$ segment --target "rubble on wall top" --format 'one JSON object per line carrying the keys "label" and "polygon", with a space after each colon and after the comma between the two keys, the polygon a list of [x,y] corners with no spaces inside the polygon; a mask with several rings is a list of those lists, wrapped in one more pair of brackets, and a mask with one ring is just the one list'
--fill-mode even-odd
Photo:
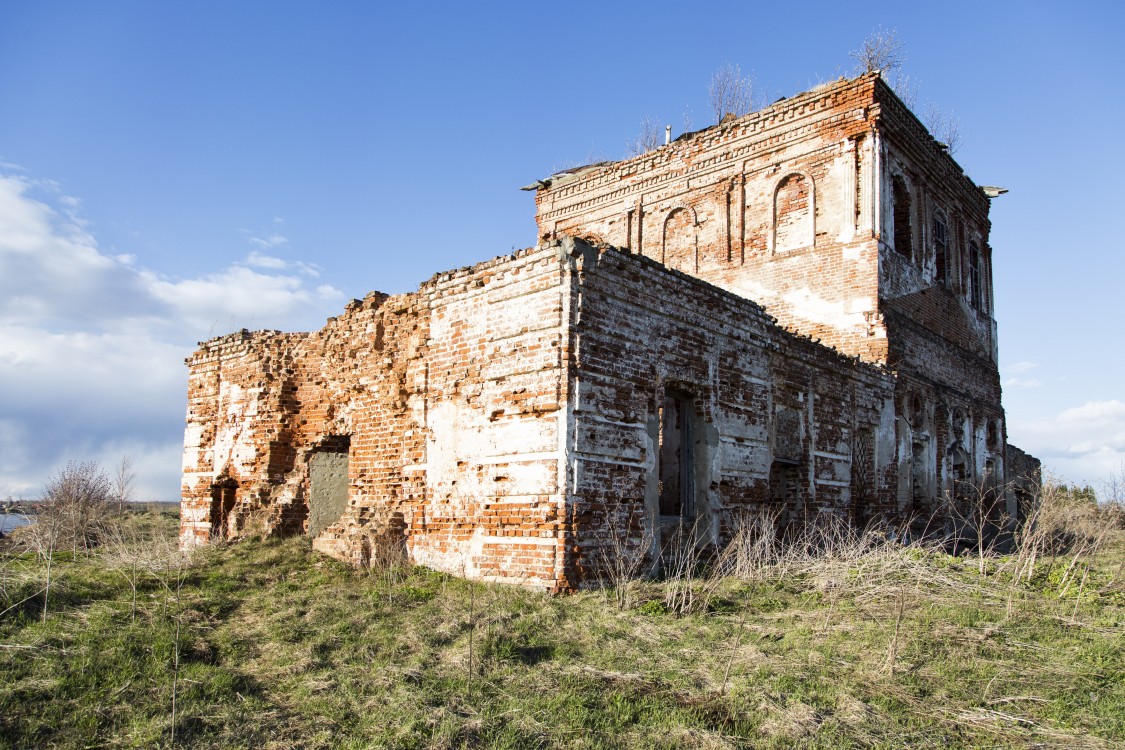
{"label": "rubble on wall top", "polygon": [[562,182],[577,178],[584,174],[597,168],[615,163],[612,161],[602,161],[565,169],[561,170],[542,180],[523,186],[519,189],[525,191],[532,191],[549,185],[553,183]]}
{"label": "rubble on wall top", "polygon": [[231,343],[236,343],[248,341],[258,336],[280,335],[282,331],[275,329],[267,329],[251,331],[245,327],[240,330],[218,336],[201,342],[197,342],[197,346],[218,346]]}

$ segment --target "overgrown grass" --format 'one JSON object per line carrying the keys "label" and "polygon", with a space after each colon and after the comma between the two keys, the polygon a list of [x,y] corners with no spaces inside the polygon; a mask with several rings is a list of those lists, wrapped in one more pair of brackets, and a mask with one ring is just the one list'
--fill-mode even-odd
{"label": "overgrown grass", "polygon": [[[1011,583],[1012,558],[994,558],[983,575],[976,559],[951,557],[932,550],[874,548],[812,564],[757,568],[757,574],[708,582],[706,606],[684,615],[670,611],[666,583],[637,583],[628,608],[618,609],[615,596],[598,591],[557,598],[512,588],[477,584],[396,562],[373,571],[354,570],[315,554],[304,539],[253,540],[202,551],[185,568],[165,561],[138,579],[135,620],[129,576],[105,557],[56,560],[51,609],[44,623],[34,596],[39,564],[30,556],[9,557],[2,563],[5,600],[31,599],[0,617],[0,748],[171,747],[230,748],[681,747],[845,748],[858,747],[1118,747],[1125,736],[1125,661],[1123,655],[1125,535],[1117,533],[1083,562],[1086,585],[1060,588],[1066,556],[1039,562],[1030,582]],[[171,519],[146,517],[149,528],[171,533]]]}

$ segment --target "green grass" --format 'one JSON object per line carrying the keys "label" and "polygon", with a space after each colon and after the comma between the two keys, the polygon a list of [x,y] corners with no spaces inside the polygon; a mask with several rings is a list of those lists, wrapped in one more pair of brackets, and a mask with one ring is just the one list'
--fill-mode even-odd
{"label": "green grass", "polygon": [[[420,568],[370,576],[313,553],[305,539],[253,540],[201,552],[179,578],[174,568],[142,577],[136,622],[131,621],[131,593],[124,576],[97,558],[56,561],[57,585],[46,622],[40,622],[41,598],[0,617],[0,748],[170,747],[172,739],[173,664],[177,653],[175,744],[186,748],[545,748],[692,747],[926,748],[1121,747],[1125,732],[1125,690],[1119,562],[1125,555],[1125,540],[1119,535],[1092,567],[1100,585],[1060,597],[1049,569],[1015,592],[997,575],[980,576],[974,562],[919,555],[913,581],[906,576],[885,586],[860,586],[857,570],[828,588],[813,575],[759,582],[723,581],[707,612],[678,617],[664,608],[661,583],[641,583],[635,608],[620,612],[601,591],[556,597],[505,587],[475,584]],[[34,594],[38,563],[25,557],[4,562],[7,599]],[[895,659],[889,662],[896,621],[901,617]]]}

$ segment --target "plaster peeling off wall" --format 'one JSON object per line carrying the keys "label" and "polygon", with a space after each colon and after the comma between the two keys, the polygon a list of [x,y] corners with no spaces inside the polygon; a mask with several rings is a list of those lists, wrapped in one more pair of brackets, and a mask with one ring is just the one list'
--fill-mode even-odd
{"label": "plaster peeling off wall", "polygon": [[[340,364],[317,371],[323,387],[300,393],[302,423],[307,415],[332,415],[320,428],[350,432],[351,485],[348,508],[314,539],[314,548],[344,559],[364,559],[377,545],[373,536],[398,532],[411,559],[435,569],[475,578],[555,589],[561,507],[557,478],[561,387],[561,271],[557,251],[539,248],[434,277],[416,293],[389,299],[377,325],[362,318],[376,313],[358,307],[332,322],[331,348],[324,358]],[[377,348],[367,336],[375,330],[378,355],[369,366],[349,367]],[[307,443],[315,445],[319,435],[305,427]]]}
{"label": "plaster peeling off wall", "polygon": [[[826,299],[810,288],[796,289],[781,295],[782,302],[792,310],[792,315],[810,323],[858,333],[866,331],[869,319],[875,308],[871,297],[861,295],[845,301]],[[807,329],[812,326],[800,326]]]}
{"label": "plaster peeling off wall", "polygon": [[249,426],[258,415],[258,399],[262,389],[254,388],[246,388],[236,383],[224,381],[220,386],[219,398],[220,424],[215,436],[213,464],[216,474],[225,471],[236,476],[245,476],[257,454]]}
{"label": "plaster peeling off wall", "polygon": [[427,532],[412,539],[412,554],[419,563],[469,577],[555,588],[561,506],[558,483],[562,321],[562,276],[557,251],[544,249],[528,255],[522,263],[509,262],[475,274],[468,284],[439,289],[432,306],[430,379],[426,400],[426,503],[423,510]]}

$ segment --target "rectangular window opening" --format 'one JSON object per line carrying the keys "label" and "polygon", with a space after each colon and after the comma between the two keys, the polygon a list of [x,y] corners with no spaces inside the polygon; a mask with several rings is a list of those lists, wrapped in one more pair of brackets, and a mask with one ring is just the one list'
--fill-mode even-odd
{"label": "rectangular window opening", "polygon": [[981,278],[981,266],[980,249],[976,242],[970,242],[969,249],[969,301],[971,306],[979,311],[982,307]]}
{"label": "rectangular window opening", "polygon": [[948,282],[947,276],[948,230],[945,222],[940,216],[935,216],[933,222],[933,229],[935,252],[935,280],[945,286]]}

